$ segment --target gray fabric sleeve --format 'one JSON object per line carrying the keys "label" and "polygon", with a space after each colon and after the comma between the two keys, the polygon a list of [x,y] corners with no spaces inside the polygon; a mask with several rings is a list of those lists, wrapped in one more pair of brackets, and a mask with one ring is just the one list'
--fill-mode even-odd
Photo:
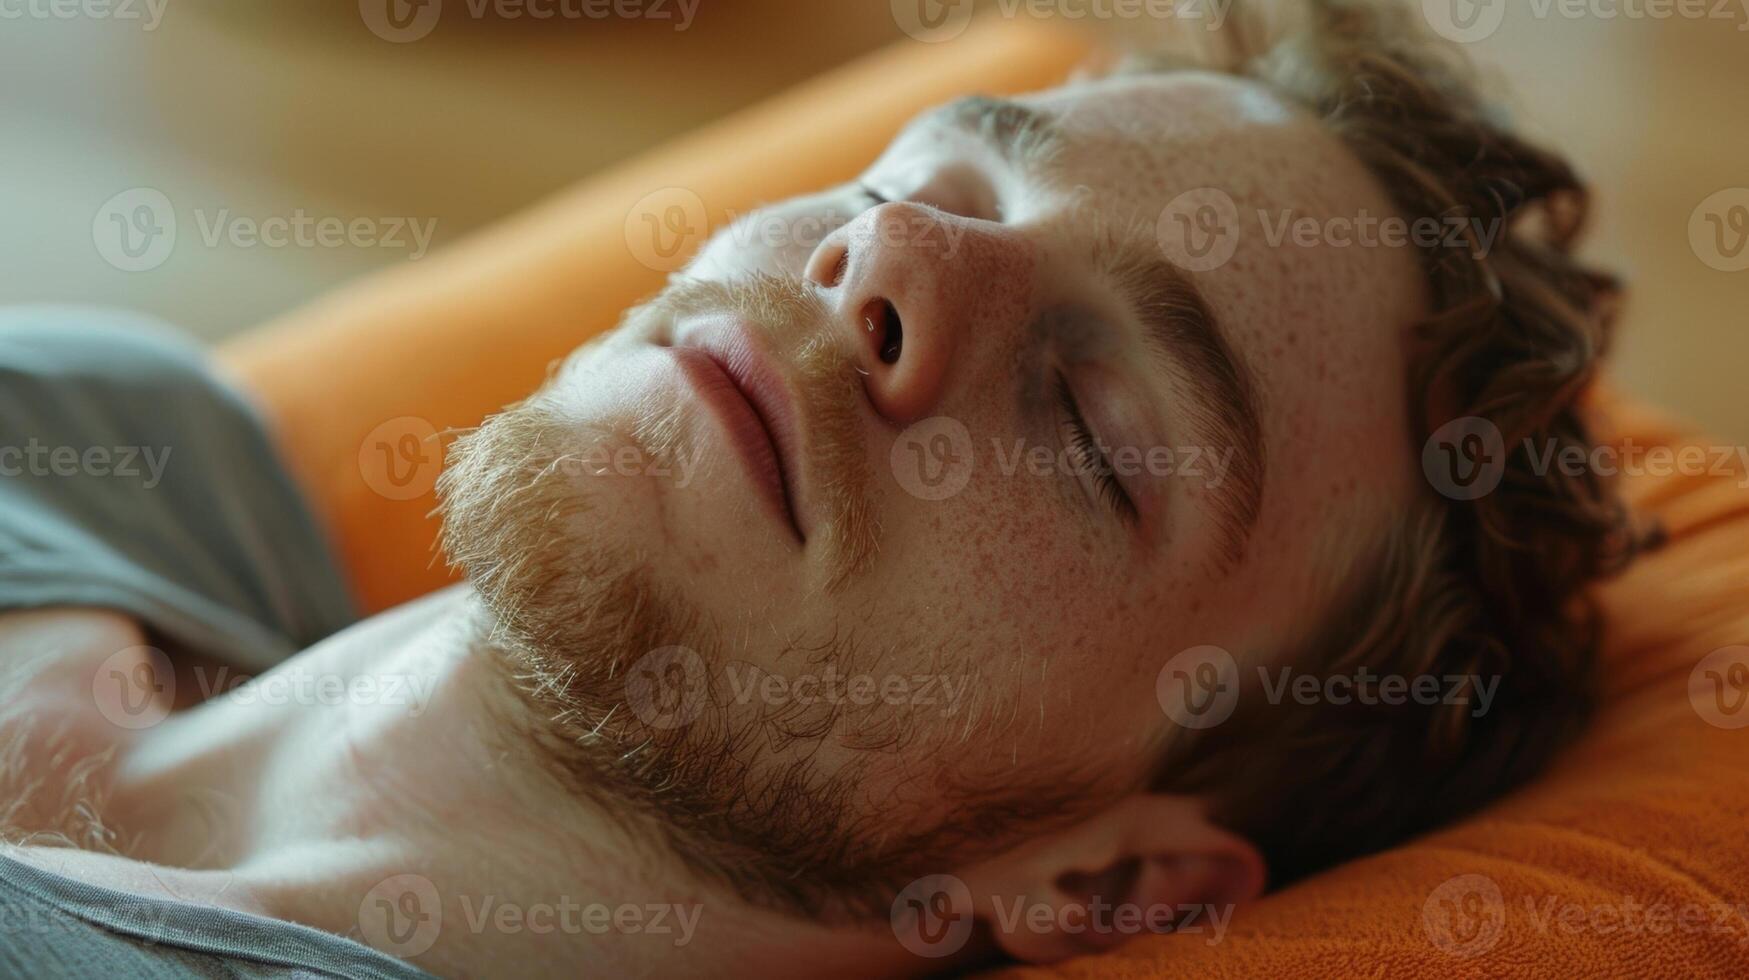
{"label": "gray fabric sleeve", "polygon": [[430,973],[353,941],[299,925],[219,909],[129,895],[56,875],[0,855],[0,980],[66,977],[162,980],[189,978],[351,978],[358,980],[430,980]]}
{"label": "gray fabric sleeve", "polygon": [[152,320],[106,312],[50,306],[0,310],[0,610],[65,605],[99,607],[126,612],[173,643],[259,673],[354,620],[354,606],[322,532],[277,456],[255,411],[211,372],[201,349]]}
{"label": "gray fabric sleeve", "polygon": [[[263,671],[353,621],[354,607],[320,529],[276,455],[255,412],[210,372],[201,350],[156,322],[111,313],[61,308],[0,309],[0,610],[54,606],[90,606],[126,612],[169,642],[254,672]],[[39,870],[0,856],[0,977],[418,977],[423,972],[352,941],[289,923],[111,891]]]}

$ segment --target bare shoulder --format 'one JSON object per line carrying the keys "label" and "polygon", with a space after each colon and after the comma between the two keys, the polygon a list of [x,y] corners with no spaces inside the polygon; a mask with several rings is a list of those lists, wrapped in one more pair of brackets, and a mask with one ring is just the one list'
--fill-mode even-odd
{"label": "bare shoulder", "polygon": [[[139,717],[162,718],[167,714],[164,696],[156,693],[125,700],[112,688],[100,688],[97,678],[118,669],[131,679],[137,664],[150,655],[145,632],[130,616],[105,609],[54,607],[0,613],[0,801],[0,839],[18,841],[43,833],[57,840],[87,843],[104,840],[101,824],[94,820],[98,799],[94,788],[103,784],[118,753],[136,733],[126,721]],[[117,705],[133,706],[130,714],[120,714]]]}
{"label": "bare shoulder", "polygon": [[14,654],[29,653],[42,648],[57,648],[63,651],[91,646],[115,649],[145,642],[145,633],[131,616],[117,611],[82,607],[50,607],[0,613],[0,651]]}
{"label": "bare shoulder", "polygon": [[15,682],[46,673],[89,670],[113,654],[147,645],[146,634],[137,622],[126,614],[108,610],[79,607],[52,607],[0,613],[0,678]]}

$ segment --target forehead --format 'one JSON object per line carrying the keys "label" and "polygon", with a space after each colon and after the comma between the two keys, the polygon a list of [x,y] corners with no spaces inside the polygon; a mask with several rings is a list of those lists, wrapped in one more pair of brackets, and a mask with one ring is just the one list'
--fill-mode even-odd
{"label": "forehead", "polygon": [[[1365,193],[1371,180],[1322,124],[1259,83],[1222,74],[1189,71],[1118,76],[1063,86],[1016,100],[1049,114],[1062,136],[1052,165],[1061,176],[1098,194],[1107,206],[1152,204],[1160,193],[1173,196],[1196,187],[1213,187],[1269,204],[1321,185]],[[1315,172],[1317,181],[1303,179]]]}
{"label": "forehead", "polygon": [[[1339,527],[1358,516],[1355,504],[1398,498],[1412,487],[1404,376],[1406,332],[1426,307],[1419,253],[1411,247],[1343,243],[1358,229],[1397,213],[1390,199],[1368,170],[1324,124],[1256,82],[1216,74],[1186,72],[1117,77],[1052,89],[1020,100],[1053,116],[1063,137],[1051,160],[1052,180],[1097,212],[1106,228],[1127,228],[1155,238],[1187,198],[1200,203],[1213,191],[1227,202],[1237,241],[1228,260],[1186,269],[1257,383],[1268,455],[1264,511],[1253,542],[1265,549],[1301,546],[1310,527]],[[1314,231],[1308,236],[1283,233],[1301,227]]]}

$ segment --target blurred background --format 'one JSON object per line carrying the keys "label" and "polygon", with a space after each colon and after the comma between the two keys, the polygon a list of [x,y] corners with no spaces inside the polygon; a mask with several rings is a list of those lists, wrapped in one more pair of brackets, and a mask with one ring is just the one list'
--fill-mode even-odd
{"label": "blurred background", "polygon": [[[561,0],[507,0],[513,16],[473,15],[487,0],[333,0],[0,0],[0,303],[73,300],[152,312],[212,341],[252,326],[382,265],[409,261],[631,155],[887,43],[918,43],[899,29],[900,7],[943,0],[644,0],[645,18],[531,18]],[[1749,350],[1749,114],[1749,4],[1732,3],[1729,18],[1631,17],[1617,0],[1591,0],[1584,16],[1539,15],[1540,5],[1507,0],[1427,0],[1428,5],[1504,4],[1504,23],[1466,47],[1526,129],[1569,152],[1599,191],[1590,255],[1626,274],[1633,286],[1614,372],[1622,386],[1697,420],[1723,437],[1749,441],[1749,398],[1740,397]],[[399,246],[240,247],[219,223],[299,216],[403,220]],[[104,254],[94,229],[118,195],[135,212],[141,187],[175,200],[181,245],[164,257]],[[982,0],[978,5],[1012,12],[1092,10],[1101,0]]]}

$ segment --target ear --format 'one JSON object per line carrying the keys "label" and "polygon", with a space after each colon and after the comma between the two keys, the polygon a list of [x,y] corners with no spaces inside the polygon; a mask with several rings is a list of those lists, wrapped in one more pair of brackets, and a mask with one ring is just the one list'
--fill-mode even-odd
{"label": "ear", "polygon": [[1260,896],[1265,884],[1264,860],[1252,844],[1211,824],[1196,798],[1140,793],[1061,832],[1029,842],[1011,852],[959,873],[971,894],[975,914],[1000,948],[1019,961],[1042,963],[1106,949],[1144,932],[1169,932],[1190,914],[1205,928],[1211,920],[1225,922],[1233,906]]}

